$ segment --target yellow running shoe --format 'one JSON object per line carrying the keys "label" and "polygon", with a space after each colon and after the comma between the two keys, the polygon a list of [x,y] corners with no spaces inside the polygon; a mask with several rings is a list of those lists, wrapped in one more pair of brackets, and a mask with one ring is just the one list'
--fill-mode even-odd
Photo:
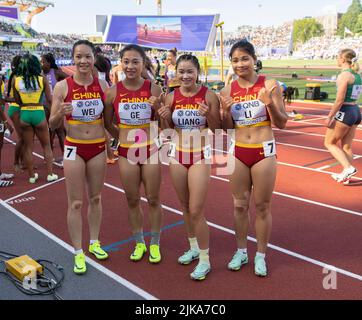
{"label": "yellow running shoe", "polygon": [[149,262],[153,264],[157,264],[161,262],[161,258],[160,247],[159,245],[151,245],[150,248]]}
{"label": "yellow running shoe", "polygon": [[82,253],[75,256],[74,270],[74,273],[78,275],[82,275],[86,273],[87,269],[86,264],[86,259],[84,254]]}
{"label": "yellow running shoe", "polygon": [[141,260],[146,252],[147,252],[147,248],[145,244],[143,243],[138,243],[136,246],[134,251],[130,257],[131,261],[137,262]]}
{"label": "yellow running shoe", "polygon": [[98,260],[106,260],[108,258],[108,254],[101,248],[101,245],[99,241],[95,243],[94,244],[89,246],[89,252],[95,256]]}

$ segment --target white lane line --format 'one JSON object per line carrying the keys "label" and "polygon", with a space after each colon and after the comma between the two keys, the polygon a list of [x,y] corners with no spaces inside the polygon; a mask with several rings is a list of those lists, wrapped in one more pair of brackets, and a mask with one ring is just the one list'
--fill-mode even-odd
{"label": "white lane line", "polygon": [[[278,161],[278,165],[286,166],[304,170],[321,173],[330,175],[335,174],[334,172],[324,171],[324,169],[327,169],[333,167],[333,165],[326,166],[326,168],[323,167],[318,169],[292,164]],[[211,149],[213,150],[220,153],[227,154],[228,152],[222,150],[216,149]],[[356,155],[355,160],[362,158],[362,156],[357,156]],[[357,180],[362,180],[362,178],[356,177],[353,178]],[[286,144],[284,145],[291,146],[300,147],[302,146],[290,145]],[[315,149],[318,151],[324,151],[326,150],[320,149]],[[314,150],[314,148],[304,147],[312,150]]]}
{"label": "white lane line", "polygon": [[[14,141],[7,138],[4,138],[6,141],[15,146],[17,144]],[[37,157],[43,160],[44,160],[44,157],[41,155],[37,153],[33,152],[32,154]],[[54,161],[53,160],[53,165],[54,165],[60,168],[63,168],[63,166]]]}
{"label": "white lane line", "polygon": [[[340,164],[337,162],[334,163],[330,164],[316,169],[317,171],[321,171],[324,170],[329,169],[338,165]],[[357,160],[362,158],[362,156],[356,155],[358,156],[354,156],[353,159],[353,160]]]}
{"label": "white lane line", "polygon": [[19,198],[32,193],[43,189],[58,183],[64,180],[65,180],[65,178],[61,178],[54,182],[50,183],[44,185],[28,191],[21,194],[15,196],[4,201],[8,203]]}
{"label": "white lane line", "polygon": [[[87,263],[89,264],[99,271],[103,273],[123,286],[124,286],[135,293],[147,300],[158,300],[157,298],[123,278],[91,259],[87,257],[86,258]],[[33,221],[28,218],[24,215],[0,199],[0,204],[10,211],[22,220],[27,223],[46,236],[68,251],[72,254],[74,253],[74,249],[69,245]]]}
{"label": "white lane line", "polygon": [[[298,121],[296,122],[308,122],[313,121],[324,120],[328,117],[319,117],[315,118],[309,119]],[[322,124],[317,124],[322,126],[324,125]],[[294,122],[293,119],[292,121]],[[311,124],[313,124],[312,122]]]}
{"label": "white lane line", "polygon": [[[280,130],[282,129],[273,128],[273,131],[283,132],[290,133],[294,133],[304,135],[312,136],[321,137],[325,138],[325,135],[313,133],[309,133],[305,132],[290,130],[286,129]],[[362,140],[358,139],[355,139],[352,141],[357,142],[362,142]]]}
{"label": "white lane line", "polygon": [[[318,119],[308,119],[306,120],[298,120],[296,121],[290,120],[290,122],[295,123],[306,123],[310,125],[313,125],[317,127],[325,127],[325,124],[309,122],[309,121],[313,121]],[[361,131],[362,130],[362,126],[360,125],[358,126],[357,127],[357,131]],[[323,117],[322,119],[324,119]]]}
{"label": "white lane line", "polygon": [[[296,258],[327,269],[333,268],[336,272],[358,280],[362,281],[362,276],[340,268],[335,267],[325,263],[308,257],[294,252],[275,245],[269,244],[268,247],[276,251],[292,256]],[[234,231],[214,223],[208,222],[209,226],[232,235],[236,235]],[[182,212],[174,208],[163,205],[162,207],[166,210],[170,211],[178,215],[183,216]],[[115,191],[120,192],[124,194],[126,192],[122,189],[117,187],[107,183],[106,182],[105,186]],[[257,243],[257,239],[248,236],[248,240]],[[326,207],[338,210],[341,208],[329,206]],[[141,200],[147,203],[147,199],[142,197]],[[295,198],[299,200],[303,198]],[[359,214],[362,216],[362,213]],[[289,197],[293,198],[292,196]]]}

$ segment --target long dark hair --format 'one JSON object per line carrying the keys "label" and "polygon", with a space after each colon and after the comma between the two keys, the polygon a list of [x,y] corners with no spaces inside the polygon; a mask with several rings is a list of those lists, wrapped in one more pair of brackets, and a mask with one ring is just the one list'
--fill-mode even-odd
{"label": "long dark hair", "polygon": [[17,76],[19,76],[23,79],[26,91],[27,90],[37,90],[37,83],[40,87],[39,79],[39,76],[41,76],[41,70],[42,72],[41,65],[39,60],[36,56],[29,54],[25,54],[21,59],[20,63],[17,69]]}
{"label": "long dark hair", "polygon": [[17,70],[19,66],[21,60],[21,56],[19,54],[12,59],[11,66],[11,74],[9,78],[7,92],[7,96],[10,96],[11,90],[11,84],[13,79],[17,74]]}
{"label": "long dark hair", "polygon": [[56,69],[57,70],[59,69],[57,65],[54,57],[52,53],[48,53],[43,55],[42,54],[42,58],[46,60],[50,65],[51,70],[52,69]]}

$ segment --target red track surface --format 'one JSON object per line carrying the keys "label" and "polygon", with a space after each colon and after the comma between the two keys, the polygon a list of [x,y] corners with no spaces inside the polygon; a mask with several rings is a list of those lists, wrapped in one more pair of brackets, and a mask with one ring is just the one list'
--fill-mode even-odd
{"label": "red track surface", "polygon": [[[146,257],[142,262],[135,264],[128,261],[133,245],[132,241],[118,247],[119,251],[111,252],[109,261],[101,264],[159,299],[362,299],[362,259],[361,254],[362,232],[362,207],[361,203],[362,179],[360,174],[349,187],[333,182],[328,173],[341,171],[341,167],[321,168],[336,163],[322,145],[325,131],[319,116],[327,113],[328,107],[299,104],[292,107],[307,107],[315,110],[298,109],[301,113],[317,114],[299,122],[290,121],[286,131],[274,131],[278,142],[278,155],[279,167],[277,184],[273,201],[273,232],[270,244],[278,247],[271,248],[268,254],[269,278],[261,279],[253,276],[253,262],[237,273],[228,272],[226,266],[235,250],[235,241],[233,233],[232,200],[227,181],[212,179],[206,209],[207,220],[211,223],[211,252],[212,270],[206,282],[195,284],[188,276],[195,265],[185,267],[177,265],[177,257],[188,248],[183,225],[164,231],[162,238],[163,261],[159,266],[150,265]],[[25,174],[16,177],[14,187],[1,190],[1,198],[6,200],[14,197],[15,202],[9,202],[13,207],[64,241],[70,243],[66,223],[66,198],[64,180],[36,191],[21,195],[31,189]],[[122,189],[117,166],[109,166],[103,195],[104,217],[101,239],[104,246],[127,239],[131,236],[127,218],[127,208],[124,194],[110,187]],[[168,167],[164,165],[161,198],[163,204],[176,210],[180,208],[171,184]],[[324,275],[322,266],[317,264],[328,264],[340,269],[337,275],[337,290],[324,290],[323,285]],[[13,145],[5,144],[3,152],[3,172],[11,170]],[[165,209],[164,226],[182,221],[182,216]],[[46,185],[43,161],[37,158],[36,162],[41,179],[36,187]],[[362,155],[362,133],[359,127],[354,146],[356,155]],[[255,243],[250,240],[250,259],[255,255]],[[88,240],[88,230],[85,222],[84,229],[84,245]],[[354,162],[362,173],[362,157]],[[250,237],[255,238],[255,232],[251,226]],[[30,197],[34,198],[24,202],[18,200]],[[144,211],[147,219],[147,206],[143,205]],[[56,170],[62,177],[62,170]],[[39,146],[36,151],[40,153]]]}

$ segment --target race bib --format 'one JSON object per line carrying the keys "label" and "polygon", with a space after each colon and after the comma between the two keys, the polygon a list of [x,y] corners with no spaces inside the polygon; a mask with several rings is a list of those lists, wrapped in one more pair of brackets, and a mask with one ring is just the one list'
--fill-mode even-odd
{"label": "race bib", "polygon": [[65,146],[64,155],[64,160],[73,161],[75,161],[76,160],[77,148],[78,147],[72,146]]}
{"label": "race bib", "polygon": [[335,119],[341,122],[343,122],[345,117],[345,112],[342,112],[340,111],[336,114]]}
{"label": "race bib", "polygon": [[163,145],[162,138],[160,137],[158,137],[154,139],[154,141],[158,149],[161,149]]}
{"label": "race bib", "polygon": [[2,123],[0,123],[0,133],[4,133],[5,129],[5,125]]}
{"label": "race bib", "polygon": [[246,126],[255,125],[259,123],[263,122],[267,120],[267,111],[265,106],[263,102],[259,100],[250,100],[252,101],[241,102],[233,105],[231,111],[232,116],[234,121],[237,126]]}
{"label": "race bib", "polygon": [[173,122],[175,126],[176,127],[180,129],[185,130],[199,129],[205,127],[207,122],[206,117],[200,115],[199,111],[196,109],[178,109],[173,112],[173,117],[172,115]]}
{"label": "race bib", "polygon": [[169,145],[169,149],[167,154],[169,158],[170,157],[175,158],[176,156],[176,144],[174,143],[170,143]]}
{"label": "race bib", "polygon": [[143,102],[145,103],[119,103],[119,113],[120,123],[126,125],[131,125],[137,126],[141,125],[150,124],[152,116],[152,108],[149,103]]}
{"label": "race bib", "polygon": [[208,145],[203,148],[204,158],[207,160],[211,160],[212,158],[212,149],[210,145]]}
{"label": "race bib", "polygon": [[231,139],[231,141],[229,145],[229,149],[228,153],[230,154],[234,154],[235,150],[236,143],[235,140]]}
{"label": "race bib", "polygon": [[276,156],[277,152],[276,151],[276,144],[275,140],[271,140],[273,141],[268,141],[263,143],[264,154],[266,158]]}
{"label": "race bib", "polygon": [[356,100],[358,100],[360,97],[362,93],[362,85],[354,85],[353,88],[351,96],[351,99]]}
{"label": "race bib", "polygon": [[98,120],[101,116],[102,112],[103,114],[104,106],[102,100],[98,99],[90,99],[88,100],[73,100],[72,103],[73,108],[72,117],[75,120],[83,122],[92,122]]}

